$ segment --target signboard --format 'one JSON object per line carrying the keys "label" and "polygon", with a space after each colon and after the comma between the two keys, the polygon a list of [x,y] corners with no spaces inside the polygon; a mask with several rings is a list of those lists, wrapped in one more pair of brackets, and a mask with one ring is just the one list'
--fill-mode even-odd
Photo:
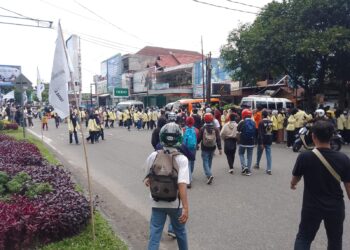
{"label": "signboard", "polygon": [[[218,83],[226,81],[231,80],[230,76],[230,72],[227,71],[224,67],[223,61],[221,59],[217,58],[212,58],[211,61],[212,68],[211,77],[211,82],[214,83]],[[194,85],[203,84],[202,65],[202,61],[198,61],[194,63],[193,71],[193,81]],[[204,61],[204,74],[206,74],[206,66]],[[206,83],[206,78],[204,75],[204,80]]]}
{"label": "signboard", "polygon": [[108,88],[113,87],[119,87],[120,89],[122,82],[122,77],[123,67],[122,58],[121,54],[119,54],[107,60],[107,82]]}
{"label": "signboard", "polygon": [[96,90],[96,94],[104,94],[108,92],[107,89],[107,81],[105,80],[103,81],[97,82],[96,87],[97,87]]}
{"label": "signboard", "polygon": [[229,83],[214,83],[216,84],[212,84],[212,95],[222,96],[226,96],[230,95],[231,91],[231,84]]}
{"label": "signboard", "polygon": [[118,97],[123,96],[126,97],[124,96],[129,96],[129,93],[128,88],[114,88],[114,96],[120,96]]}
{"label": "signboard", "polygon": [[71,67],[73,67],[73,73],[72,71],[73,78],[72,82],[76,84],[72,85],[76,87],[74,90],[70,84],[69,87],[70,92],[75,91],[80,91],[81,87],[81,66],[80,45],[80,38],[76,35],[71,35],[66,41],[66,45],[69,58],[71,63]]}
{"label": "signboard", "polygon": [[21,73],[21,68],[20,66],[6,65],[0,65],[0,82],[1,86],[12,86],[12,85],[20,75]]}
{"label": "signboard", "polygon": [[169,83],[155,83],[157,84],[153,84],[151,89],[154,90],[160,90],[169,89]]}
{"label": "signboard", "polygon": [[107,61],[103,61],[102,63],[101,61],[101,66],[100,71],[101,69],[101,76],[99,80],[106,80],[107,78]]}

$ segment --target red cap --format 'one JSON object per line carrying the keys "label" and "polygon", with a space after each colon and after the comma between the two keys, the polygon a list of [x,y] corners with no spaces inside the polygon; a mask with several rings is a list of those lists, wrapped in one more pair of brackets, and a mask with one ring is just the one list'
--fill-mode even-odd
{"label": "red cap", "polygon": [[192,127],[194,124],[194,118],[190,116],[186,118],[186,124],[188,127]]}
{"label": "red cap", "polygon": [[212,114],[210,113],[206,113],[204,116],[204,121],[205,123],[209,123],[213,122],[214,118]]}

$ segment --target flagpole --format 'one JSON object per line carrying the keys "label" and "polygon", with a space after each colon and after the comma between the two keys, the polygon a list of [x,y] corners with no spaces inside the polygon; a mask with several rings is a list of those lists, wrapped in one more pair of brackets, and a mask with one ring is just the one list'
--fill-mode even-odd
{"label": "flagpole", "polygon": [[[82,137],[82,143],[83,145],[85,162],[87,174],[88,183],[88,187],[90,203],[90,211],[91,215],[92,231],[93,241],[95,242],[96,239],[95,232],[94,213],[93,208],[92,189],[91,180],[89,168],[87,152],[84,133],[80,118],[78,120]],[[76,105],[78,105],[78,100],[74,85],[73,86],[74,97],[75,99]],[[62,41],[64,42],[63,34],[61,26],[60,21],[58,23],[61,35]],[[64,50],[67,62],[68,64],[68,55],[65,44],[64,45],[63,43],[64,49]],[[73,75],[70,69],[70,76],[71,80],[70,82],[72,85],[73,79]],[[79,108],[78,106],[78,113],[79,111],[80,113]],[[80,115],[79,113],[77,114]]]}

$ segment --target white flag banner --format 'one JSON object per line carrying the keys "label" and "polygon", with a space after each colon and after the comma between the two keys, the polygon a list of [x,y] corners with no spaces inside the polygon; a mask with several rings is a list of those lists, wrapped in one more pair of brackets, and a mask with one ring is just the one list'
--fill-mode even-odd
{"label": "white flag banner", "polygon": [[56,41],[56,47],[55,49],[53,65],[49,90],[49,102],[54,108],[56,113],[62,118],[66,118],[69,114],[68,86],[68,82],[70,81],[70,72],[65,50],[65,44],[62,35],[61,27],[59,22],[58,29],[58,37]]}
{"label": "white flag banner", "polygon": [[37,67],[37,86],[36,93],[38,98],[41,103],[42,99],[42,92],[43,92],[45,88],[44,84],[43,84],[39,73],[39,69]]}
{"label": "white flag banner", "polygon": [[27,93],[25,89],[24,92],[22,94],[23,105],[27,105],[26,104],[28,101]]}

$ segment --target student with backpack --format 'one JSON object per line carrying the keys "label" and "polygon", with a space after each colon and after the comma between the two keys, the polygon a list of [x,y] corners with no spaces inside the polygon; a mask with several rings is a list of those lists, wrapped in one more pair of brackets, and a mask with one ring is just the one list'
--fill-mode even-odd
{"label": "student with backpack", "polygon": [[[195,127],[194,126],[195,121],[193,117],[190,116],[186,118],[186,125],[183,129],[184,136],[183,137],[183,143],[193,155],[195,159],[196,152],[197,148],[197,137],[198,139],[199,130]],[[189,169],[190,183],[187,188],[191,188],[193,171],[194,169],[195,161],[196,160],[192,160],[189,159]]]}
{"label": "student with backpack", "polygon": [[214,126],[214,116],[210,113],[206,113],[204,116],[204,120],[205,124],[201,129],[199,134],[198,143],[201,143],[201,151],[202,149],[201,155],[203,162],[203,167],[205,174],[207,178],[207,183],[209,186],[212,182],[214,177],[213,176],[211,170],[213,157],[216,147],[218,147],[220,156],[222,153],[221,140],[220,136],[220,132],[218,128]]}
{"label": "student with backpack", "polygon": [[150,234],[148,246],[148,250],[154,250],[159,249],[160,242],[167,215],[169,216],[175,233],[179,250],[188,250],[187,235],[185,225],[188,219],[189,210],[187,196],[187,184],[189,184],[189,176],[188,161],[186,157],[177,151],[176,147],[180,146],[182,142],[182,131],[178,125],[172,122],[163,126],[160,132],[160,141],[164,150],[155,151],[148,157],[146,162],[147,168],[147,175],[144,181],[145,185],[150,188],[152,203],[152,211],[150,223]]}
{"label": "student with backpack", "polygon": [[[252,111],[249,109],[244,109],[242,112],[242,119],[239,123],[237,127],[237,131],[239,132],[239,150],[238,154],[239,154],[242,171],[240,172],[244,175],[249,176],[251,175],[251,168],[253,151],[255,143],[255,139],[256,127],[255,123],[252,118]],[[245,156],[245,151],[247,151],[247,162],[245,159],[244,154]]]}
{"label": "student with backpack", "polygon": [[268,112],[264,110],[263,112],[262,110],[262,118],[263,118],[260,122],[258,126],[258,137],[257,160],[255,165],[254,166],[255,170],[260,168],[259,166],[262,155],[264,150],[266,155],[267,165],[266,174],[271,175],[271,167],[272,163],[271,154],[271,146],[273,139],[273,125],[272,121],[268,118]]}
{"label": "student with backpack", "polygon": [[224,142],[224,152],[227,158],[228,163],[229,167],[229,172],[230,174],[234,174],[234,162],[235,158],[236,148],[237,138],[236,140],[237,134],[237,130],[236,115],[231,113],[229,117],[230,121],[224,124],[222,129],[220,133],[220,135]]}

